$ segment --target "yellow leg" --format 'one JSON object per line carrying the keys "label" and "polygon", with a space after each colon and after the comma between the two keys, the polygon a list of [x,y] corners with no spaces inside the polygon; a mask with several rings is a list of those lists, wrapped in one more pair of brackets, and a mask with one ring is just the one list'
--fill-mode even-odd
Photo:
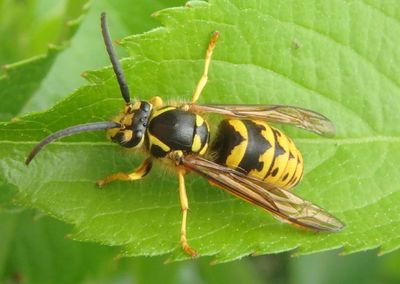
{"label": "yellow leg", "polygon": [[150,172],[152,164],[151,158],[147,158],[139,167],[135,169],[135,171],[131,173],[127,173],[119,172],[112,175],[108,176],[103,179],[97,181],[96,183],[98,187],[101,187],[111,182],[116,180],[129,181],[137,180],[142,178]]}
{"label": "yellow leg", "polygon": [[184,251],[193,257],[195,257],[198,255],[196,251],[190,247],[187,241],[186,234],[186,225],[187,217],[188,205],[188,201],[186,193],[184,178],[184,172],[185,171],[182,170],[178,171],[179,183],[179,192],[181,205],[182,213],[182,220],[180,236],[180,242]]}
{"label": "yellow leg", "polygon": [[217,41],[219,37],[219,33],[218,32],[214,32],[213,36],[209,44],[206,55],[205,60],[205,62],[203,74],[198,83],[192,98],[192,103],[196,103],[201,93],[207,82],[208,78],[208,71],[213,51],[214,48]]}

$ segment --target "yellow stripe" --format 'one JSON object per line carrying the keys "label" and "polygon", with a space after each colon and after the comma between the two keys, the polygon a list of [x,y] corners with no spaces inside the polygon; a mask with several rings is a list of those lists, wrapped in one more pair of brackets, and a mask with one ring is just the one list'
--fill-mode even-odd
{"label": "yellow stripe", "polygon": [[226,164],[230,167],[234,168],[238,167],[245,154],[248,144],[248,133],[246,128],[242,121],[238,120],[229,120],[228,122],[235,130],[237,132],[245,139],[239,144],[232,149],[230,154],[227,158],[226,160]]}
{"label": "yellow stripe", "polygon": [[300,152],[296,147],[294,151],[293,150],[293,154],[295,157],[294,161],[295,160],[296,161],[295,168],[293,174],[289,176],[287,180],[285,180],[285,184],[283,186],[284,188],[289,189],[293,188],[302,178],[304,168],[302,155],[301,154]]}
{"label": "yellow stripe", "polygon": [[201,147],[201,139],[199,135],[197,133],[193,138],[191,150],[193,151],[191,152],[198,153],[196,152],[200,151]]}
{"label": "yellow stripe", "polygon": [[156,145],[160,147],[160,148],[166,152],[168,152],[170,151],[170,147],[165,144],[160,140],[151,134],[150,134],[148,130],[149,144],[149,149],[151,149],[151,145]]}
{"label": "yellow stripe", "polygon": [[297,178],[296,182],[292,183],[292,186],[294,186],[302,179],[304,172],[304,167],[303,158],[300,151],[298,149],[297,151],[298,159],[297,170],[296,172]]}
{"label": "yellow stripe", "polygon": [[[266,178],[267,181],[276,184],[279,179],[284,171],[286,167],[288,161],[289,155],[289,142],[287,137],[277,129],[273,128],[276,132],[280,134],[279,136],[277,133],[276,138],[277,138],[275,146],[275,152],[278,145],[279,142],[279,144],[283,150],[283,153],[275,158],[275,159],[269,174]],[[276,173],[274,176],[272,175],[275,171]]]}
{"label": "yellow stripe", "polygon": [[153,115],[152,114],[152,119],[159,115],[160,115],[165,112],[176,109],[176,107],[171,106],[169,107],[162,108],[160,109],[155,111]]}
{"label": "yellow stripe", "polygon": [[264,152],[259,158],[259,162],[263,162],[263,168],[259,171],[255,169],[251,170],[249,173],[249,175],[264,179],[270,166],[273,161],[275,149],[274,144],[275,146],[275,140],[273,132],[271,128],[267,123],[260,121],[252,121],[256,124],[264,127],[266,129],[261,131],[261,135],[265,138],[264,139],[270,143],[271,147]]}
{"label": "yellow stripe", "polygon": [[[298,151],[292,141],[288,138],[289,144],[289,156],[290,158],[290,153],[292,153],[293,157],[288,160],[286,167],[282,173],[279,180],[276,183],[276,185],[280,186],[286,189],[287,189],[291,188],[287,186],[288,181],[295,175],[297,167],[297,155]],[[284,181],[282,177],[286,176],[287,174],[287,177]]]}
{"label": "yellow stripe", "polygon": [[200,115],[196,115],[196,119],[195,124],[196,122],[196,127],[199,127],[203,125],[204,124],[204,120]]}
{"label": "yellow stripe", "polygon": [[208,147],[208,143],[205,143],[205,144],[199,153],[199,155],[204,155]]}

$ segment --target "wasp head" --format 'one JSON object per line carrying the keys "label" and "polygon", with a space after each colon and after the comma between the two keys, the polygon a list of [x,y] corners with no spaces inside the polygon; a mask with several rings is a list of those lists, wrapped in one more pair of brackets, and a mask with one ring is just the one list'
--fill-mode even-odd
{"label": "wasp head", "polygon": [[126,105],[123,112],[114,119],[114,121],[120,124],[120,128],[112,128],[107,131],[107,135],[112,141],[117,143],[124,147],[131,148],[135,148],[140,147],[143,143],[148,123],[152,108],[152,106],[149,102],[143,101],[137,101],[139,102],[131,103]]}

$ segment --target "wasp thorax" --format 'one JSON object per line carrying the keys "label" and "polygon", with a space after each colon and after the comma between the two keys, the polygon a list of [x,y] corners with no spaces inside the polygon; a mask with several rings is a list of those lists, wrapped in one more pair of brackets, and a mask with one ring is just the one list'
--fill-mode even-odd
{"label": "wasp thorax", "polygon": [[145,135],[148,123],[152,108],[151,104],[145,101],[138,101],[140,102],[131,103],[126,105],[123,112],[113,120],[121,124],[121,128],[112,129],[108,130],[107,135],[112,141],[117,143],[124,147],[130,148],[139,147],[141,146],[144,140]]}

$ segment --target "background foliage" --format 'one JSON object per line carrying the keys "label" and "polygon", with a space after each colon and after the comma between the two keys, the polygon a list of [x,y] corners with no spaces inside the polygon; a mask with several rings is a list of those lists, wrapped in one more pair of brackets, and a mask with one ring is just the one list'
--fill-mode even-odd
{"label": "background foliage", "polygon": [[[350,6],[341,1],[328,1],[329,5],[307,5],[302,9],[297,0],[283,6],[277,1],[266,1],[269,7],[257,7],[261,13],[268,10],[268,15],[258,15],[255,9],[241,7],[262,2],[214,1],[211,7],[198,2],[191,2],[191,6],[204,8],[171,10],[157,14],[167,29],[125,39],[123,44],[134,58],[125,60],[124,65],[133,90],[144,99],[157,94],[173,98],[189,97],[201,71],[203,55],[210,31],[217,29],[224,35],[218,45],[209,84],[201,100],[210,101],[286,103],[311,108],[328,115],[338,125],[338,139],[327,140],[286,128],[297,140],[308,162],[306,179],[296,191],[330,210],[346,222],[348,228],[342,234],[331,236],[316,236],[299,232],[268,217],[263,212],[215,190],[199,179],[191,177],[188,183],[191,206],[189,233],[194,245],[204,255],[218,253],[219,262],[252,252],[276,252],[301,246],[299,253],[344,246],[347,253],[383,245],[382,252],[398,248],[398,186],[395,163],[399,145],[396,113],[399,71],[391,62],[399,57],[393,33],[399,30],[399,9],[378,1],[354,1]],[[240,274],[248,282],[265,281],[264,277],[310,283],[310,275],[325,282],[340,279],[337,270],[345,272],[342,280],[372,281],[379,278],[395,281],[398,276],[393,268],[399,255],[393,254],[378,262],[375,257],[376,251],[351,256],[339,261],[332,253],[305,257],[288,262],[288,255],[238,262],[210,268],[205,264],[212,259],[189,263],[171,265],[156,275],[149,274],[164,258],[112,261],[118,250],[91,244],[83,244],[61,239],[72,229],[33,211],[22,211],[10,203],[15,190],[19,192],[17,203],[36,208],[78,226],[71,238],[125,246],[125,254],[157,254],[175,249],[174,258],[182,258],[177,241],[180,217],[174,178],[168,174],[161,189],[155,190],[154,181],[166,174],[160,169],[152,173],[153,178],[136,185],[134,190],[124,184],[116,184],[99,193],[92,183],[101,176],[120,169],[130,169],[139,159],[124,154],[104,140],[103,135],[90,134],[67,139],[48,148],[28,170],[20,163],[34,142],[48,133],[68,125],[100,119],[107,119],[120,110],[121,102],[109,68],[86,74],[92,85],[83,88],[49,112],[24,118],[13,124],[3,124],[0,132],[2,143],[0,183],[1,216],[0,271],[8,281],[28,281],[42,283],[62,274],[61,282],[72,283],[90,279],[105,282],[139,280],[151,277],[183,283],[187,274],[197,281],[238,279]],[[17,33],[19,23],[9,20],[7,32],[33,46],[18,45],[14,54],[5,56],[4,63],[46,52],[48,43],[53,42],[48,55],[10,66],[0,85],[2,104],[1,116],[4,120],[30,112],[47,108],[85,82],[77,76],[82,71],[108,65],[98,27],[99,11],[107,11],[113,38],[142,32],[158,25],[148,14],[163,7],[182,5],[181,1],[140,2],[130,10],[128,1],[113,4],[97,1],[86,11],[84,1],[67,1],[56,7],[48,6],[50,1],[28,1],[28,8],[15,1],[1,1],[0,14],[14,13],[22,19],[38,18],[26,33]],[[52,11],[55,18],[40,16],[42,9]],[[141,222],[150,216],[152,221],[144,229]],[[257,28],[251,27],[249,19],[257,19]],[[4,53],[14,49],[3,45]],[[65,18],[69,21],[69,29],[65,28]],[[77,266],[65,266],[65,260]],[[369,271],[362,276],[355,271]],[[322,265],[316,273],[315,264]]]}

